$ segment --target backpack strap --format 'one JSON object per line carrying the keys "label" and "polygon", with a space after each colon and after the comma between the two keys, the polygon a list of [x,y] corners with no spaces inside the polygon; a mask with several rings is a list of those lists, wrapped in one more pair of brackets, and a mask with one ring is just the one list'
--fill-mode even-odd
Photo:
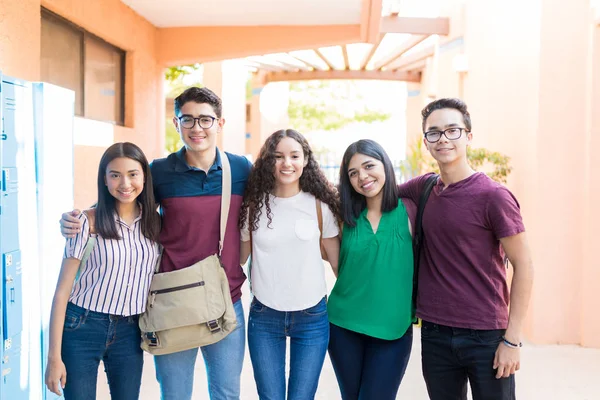
{"label": "backpack strap", "polygon": [[97,236],[95,224],[95,208],[91,208],[83,211],[87,218],[89,227],[89,235],[88,240],[85,247],[83,255],[81,259],[78,271],[76,275],[75,281],[78,281],[81,271],[81,270],[86,263],[94,248],[96,244],[97,240]]}
{"label": "backpack strap", "polygon": [[320,241],[322,240],[323,222],[322,209],[321,205],[321,201],[318,199],[316,199],[316,211],[317,215],[318,223],[320,234]]}
{"label": "backpack strap", "polygon": [[433,174],[427,178],[420,196],[418,205],[413,238],[413,256],[414,260],[413,283],[412,303],[413,309],[413,317],[416,321],[415,313],[418,288],[418,281],[420,258],[424,234],[423,233],[422,221],[424,210],[431,192],[438,181],[439,175]]}

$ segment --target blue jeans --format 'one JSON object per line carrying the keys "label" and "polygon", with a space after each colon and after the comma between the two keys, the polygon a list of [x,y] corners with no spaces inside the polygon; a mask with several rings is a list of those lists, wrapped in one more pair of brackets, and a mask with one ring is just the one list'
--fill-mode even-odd
{"label": "blue jeans", "polygon": [[[223,339],[216,343],[201,348],[207,373],[209,395],[211,400],[231,400],[240,398],[240,380],[243,363],[245,347],[245,319],[241,299],[234,303],[237,322],[237,328]],[[161,395],[161,400],[188,400],[192,397],[194,374],[194,367],[198,352],[197,348],[170,354],[155,356],[156,377],[160,385]]]}
{"label": "blue jeans", "polygon": [[493,364],[495,353],[502,340],[503,330],[476,330],[450,327],[423,321],[421,332],[422,344],[422,363],[423,373],[430,399],[435,400],[467,400],[467,381],[470,382],[473,400],[515,400],[515,379],[513,374],[508,378],[496,379]]}
{"label": "blue jeans", "polygon": [[143,353],[140,347],[141,337],[137,316],[124,317],[106,314],[87,310],[69,302],[66,311],[62,343],[61,355],[67,371],[67,381],[64,390],[65,400],[96,399],[96,388],[99,362],[103,362],[108,381],[111,396],[112,400],[134,400],[139,398],[143,363]]}
{"label": "blue jeans", "polygon": [[391,400],[395,399],[409,360],[413,342],[412,324],[401,338],[394,340],[384,340],[353,331],[331,324],[331,335],[329,347],[329,353],[343,400]]}
{"label": "blue jeans", "polygon": [[287,337],[290,337],[290,373],[288,383],[287,400],[306,400],[314,398],[327,349],[329,338],[329,327],[325,297],[314,306],[305,310],[288,312],[277,311],[266,306],[255,298],[252,302],[249,315],[248,338],[249,350],[260,400],[281,400],[286,399],[285,364]]}

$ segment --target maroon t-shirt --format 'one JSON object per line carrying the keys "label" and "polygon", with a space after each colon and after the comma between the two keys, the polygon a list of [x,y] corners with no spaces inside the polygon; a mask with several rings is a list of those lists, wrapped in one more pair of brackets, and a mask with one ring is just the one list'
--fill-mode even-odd
{"label": "maroon t-shirt", "polygon": [[[516,199],[508,189],[492,180],[482,172],[475,174],[442,190],[443,184],[440,179],[431,193],[423,215],[423,227],[424,235],[420,263],[417,305],[417,316],[427,321],[454,327],[486,330],[493,329],[506,329],[508,321],[509,294],[503,250],[498,239],[515,235],[524,231],[519,205]],[[417,204],[429,173],[411,180],[399,186],[400,196],[408,198]]]}

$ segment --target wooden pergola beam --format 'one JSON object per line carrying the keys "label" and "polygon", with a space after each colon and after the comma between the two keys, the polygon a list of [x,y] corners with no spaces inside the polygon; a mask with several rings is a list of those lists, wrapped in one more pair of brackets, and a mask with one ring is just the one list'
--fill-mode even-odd
{"label": "wooden pergola beam", "polygon": [[277,72],[285,71],[285,68],[281,66],[278,66],[258,61],[254,60],[247,60],[249,66],[268,71]]}
{"label": "wooden pergola beam", "polygon": [[387,66],[386,70],[400,71],[406,69],[416,63],[424,60],[434,55],[435,50],[435,46],[432,45],[422,50],[408,56],[400,58],[393,63]]}
{"label": "wooden pergola beam", "polygon": [[341,48],[343,56],[344,64],[344,69],[349,71],[350,67],[348,54],[347,45],[342,45]]}
{"label": "wooden pergola beam", "polygon": [[312,69],[304,65],[300,65],[289,63],[285,61],[280,60],[276,60],[276,62],[282,65],[287,68],[294,70],[310,71],[308,70]]}
{"label": "wooden pergola beam", "polygon": [[433,18],[409,17],[387,16],[386,17],[382,17],[380,31],[382,33],[402,33],[422,35],[431,35],[435,34],[440,35],[448,35],[450,22],[448,18],[443,17]]}
{"label": "wooden pergola beam", "polygon": [[317,56],[318,56],[326,63],[330,70],[335,70],[335,68],[331,62],[327,59],[319,49],[313,49],[313,50]]}
{"label": "wooden pergola beam", "polygon": [[380,35],[379,39],[371,48],[368,54],[366,55],[361,64],[360,67],[361,70],[365,70],[367,66],[373,57],[383,40],[385,36],[384,34]]}
{"label": "wooden pergola beam", "polygon": [[327,71],[309,71],[287,72],[271,72],[267,73],[265,78],[266,82],[293,81],[310,80],[342,79],[346,80],[350,79],[373,80],[389,80],[411,82],[420,82],[421,76],[420,72],[392,71],[376,71],[354,70],[329,70]]}
{"label": "wooden pergola beam", "polygon": [[374,69],[381,69],[385,67],[393,62],[399,58],[408,51],[426,39],[429,36],[416,35],[418,36],[411,37],[404,43],[399,47],[385,57],[384,57],[374,65]]}
{"label": "wooden pergola beam", "polygon": [[316,64],[310,62],[291,54],[292,53],[287,53],[289,56],[305,64],[306,66],[315,70],[324,70],[322,67]]}

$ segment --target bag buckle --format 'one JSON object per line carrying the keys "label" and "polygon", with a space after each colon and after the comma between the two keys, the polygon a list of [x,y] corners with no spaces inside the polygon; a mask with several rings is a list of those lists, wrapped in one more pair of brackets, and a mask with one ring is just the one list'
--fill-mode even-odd
{"label": "bag buckle", "polygon": [[157,336],[156,336],[155,332],[147,332],[146,331],[145,336],[149,343],[147,344],[151,347],[156,347],[159,345],[159,341]]}
{"label": "bag buckle", "polygon": [[221,331],[221,328],[218,322],[218,320],[212,320],[207,322],[207,325],[211,333],[215,333]]}

